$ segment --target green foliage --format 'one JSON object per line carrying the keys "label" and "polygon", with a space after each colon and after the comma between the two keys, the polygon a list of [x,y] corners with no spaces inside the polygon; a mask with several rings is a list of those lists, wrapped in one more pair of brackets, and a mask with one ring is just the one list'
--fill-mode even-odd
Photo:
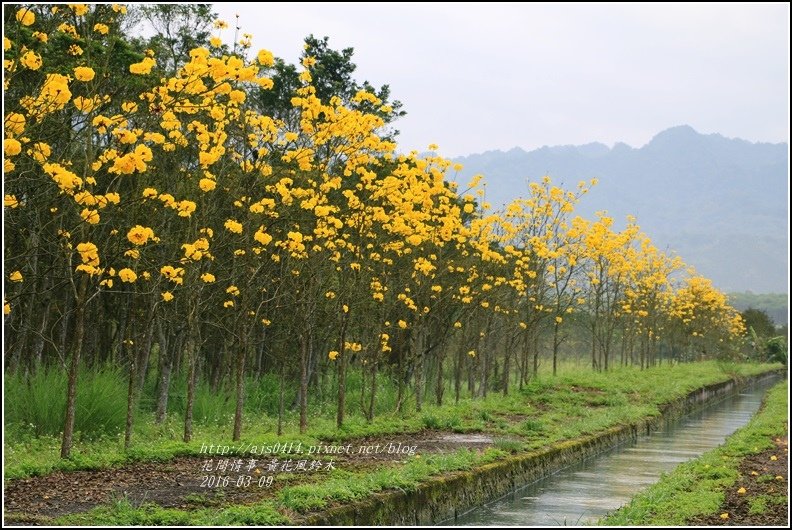
{"label": "green foliage", "polygon": [[136,6],[132,6],[132,17],[138,17],[156,33],[148,40],[148,45],[163,64],[159,65],[169,72],[174,72],[176,67],[183,64],[189,60],[189,53],[192,49],[203,46],[209,38],[212,24],[217,16],[212,10],[212,4],[152,4]]}
{"label": "green foliage", "polygon": [[[390,87],[385,85],[377,89],[367,81],[360,83],[354,79],[353,75],[357,67],[353,61],[354,48],[335,50],[330,47],[328,37],[319,38],[309,34],[304,40],[304,47],[301,59],[312,57],[317,61],[312,70],[313,83],[316,89],[316,95],[324,101],[329,101],[331,97],[339,97],[345,104],[374,113],[388,124],[406,114],[402,109],[402,103],[396,100],[391,100]],[[280,117],[291,108],[290,101],[295,91],[301,84],[298,77],[299,73],[295,66],[278,59],[273,69],[274,89],[258,91],[257,98],[259,108],[267,114]],[[353,103],[352,99],[359,90],[366,90],[377,96],[386,105],[390,105],[394,110],[389,113],[383,112],[374,107],[367,107],[365,102]]]}
{"label": "green foliage", "polygon": [[767,362],[776,362],[786,365],[788,361],[788,345],[785,336],[776,336],[767,340],[765,345],[766,357]]}
{"label": "green foliage", "polygon": [[755,333],[761,337],[770,337],[776,335],[776,326],[765,310],[749,308],[741,312],[741,315],[747,328],[753,329]]}
{"label": "green foliage", "polygon": [[787,363],[788,347],[785,335],[779,335],[779,330],[765,311],[750,308],[742,312],[742,317],[745,322],[749,336],[752,357],[761,361]]}

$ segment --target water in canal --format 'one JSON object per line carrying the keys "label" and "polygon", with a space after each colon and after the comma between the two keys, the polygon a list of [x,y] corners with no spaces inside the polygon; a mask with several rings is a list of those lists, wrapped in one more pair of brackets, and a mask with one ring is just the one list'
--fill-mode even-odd
{"label": "water in canal", "polygon": [[490,503],[473,509],[453,521],[446,521],[442,524],[489,526],[519,525],[524,526],[576,525],[590,523],[628,502],[634,495],[658,480],[660,474],[721,444],[727,436],[746,424],[759,407],[764,394],[778,379],[772,378],[755,384],[718,402],[676,420],[670,420],[651,433],[566,468],[556,473],[522,487]]}

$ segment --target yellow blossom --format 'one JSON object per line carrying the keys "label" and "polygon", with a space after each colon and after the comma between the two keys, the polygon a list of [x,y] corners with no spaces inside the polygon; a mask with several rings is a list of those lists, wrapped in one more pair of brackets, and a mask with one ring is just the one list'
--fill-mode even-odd
{"label": "yellow blossom", "polygon": [[202,191],[207,192],[214,190],[216,187],[216,183],[214,180],[207,178],[202,178],[199,182],[199,187]]}
{"label": "yellow blossom", "polygon": [[169,302],[173,300],[175,296],[169,291],[165,291],[167,292],[162,292],[161,295],[163,299],[165,302]]}
{"label": "yellow blossom", "polygon": [[127,239],[132,243],[139,246],[144,244],[150,239],[155,238],[154,233],[152,229],[148,227],[144,227],[140,225],[137,225],[130,229],[127,235]]}
{"label": "yellow blossom", "polygon": [[264,231],[263,225],[254,235],[254,239],[261,244],[266,246],[273,240],[272,236]]}
{"label": "yellow blossom", "polygon": [[26,8],[21,8],[16,13],[16,20],[24,26],[29,26],[35,23],[35,15],[30,9]]}
{"label": "yellow blossom", "polygon": [[76,79],[83,82],[87,82],[93,80],[95,76],[95,73],[93,69],[89,67],[80,66],[74,68],[74,74]]}
{"label": "yellow blossom", "polygon": [[160,268],[160,274],[180,286],[183,282],[183,277],[185,270],[181,267],[174,267],[170,265],[167,265]]}
{"label": "yellow blossom", "polygon": [[224,224],[225,229],[233,233],[241,234],[243,230],[243,225],[237,221],[232,219],[227,219]]}
{"label": "yellow blossom", "polygon": [[192,213],[196,210],[196,203],[188,200],[184,200],[179,202],[177,206],[178,212],[178,216],[183,217],[190,217]]}
{"label": "yellow blossom", "polygon": [[416,246],[421,244],[423,240],[419,235],[415,234],[414,234],[407,237],[406,240],[410,245]]}
{"label": "yellow blossom", "polygon": [[274,58],[273,54],[269,51],[264,49],[260,49],[257,55],[257,59],[260,65],[268,67],[274,66]]}
{"label": "yellow blossom", "polygon": [[13,272],[9,275],[9,280],[13,282],[23,282],[23,277],[22,272],[18,270]]}
{"label": "yellow blossom", "polygon": [[5,155],[10,157],[18,155],[21,151],[21,143],[14,138],[5,138],[4,143],[4,151]]}
{"label": "yellow blossom", "polygon": [[36,142],[31,149],[28,150],[28,154],[32,156],[34,160],[42,164],[51,156],[51,147],[47,143],[41,142]]}
{"label": "yellow blossom", "polygon": [[100,220],[100,216],[97,210],[87,209],[87,208],[82,210],[81,214],[80,214],[83,220],[90,224],[97,224]]}
{"label": "yellow blossom", "polygon": [[24,115],[19,113],[11,112],[5,116],[4,124],[6,133],[10,133],[16,135],[21,135],[24,130],[26,124],[26,120]]}
{"label": "yellow blossom", "polygon": [[74,12],[77,17],[83,16],[87,14],[89,10],[88,4],[67,4]]}
{"label": "yellow blossom", "polygon": [[153,58],[145,57],[141,62],[130,64],[129,69],[130,73],[138,75],[146,75],[150,73],[152,69],[156,64],[156,62]]}
{"label": "yellow blossom", "polygon": [[27,68],[31,70],[38,70],[42,65],[42,60],[39,55],[32,51],[27,51],[20,59],[20,63]]}
{"label": "yellow blossom", "polygon": [[117,273],[121,281],[127,283],[134,283],[137,279],[137,274],[132,270],[128,268],[123,268]]}

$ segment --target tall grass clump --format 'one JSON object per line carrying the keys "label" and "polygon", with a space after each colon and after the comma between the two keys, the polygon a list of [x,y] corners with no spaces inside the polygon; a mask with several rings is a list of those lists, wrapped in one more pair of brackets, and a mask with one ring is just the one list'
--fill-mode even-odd
{"label": "tall grass clump", "polygon": [[[57,435],[63,430],[67,375],[60,369],[41,369],[30,375],[14,374],[5,376],[5,405],[6,423],[23,432],[27,432],[36,436]],[[79,370],[75,420],[75,432],[79,432],[83,438],[91,439],[103,435],[120,433],[125,426],[127,391],[126,378],[116,369],[109,368],[89,369],[82,366]]]}

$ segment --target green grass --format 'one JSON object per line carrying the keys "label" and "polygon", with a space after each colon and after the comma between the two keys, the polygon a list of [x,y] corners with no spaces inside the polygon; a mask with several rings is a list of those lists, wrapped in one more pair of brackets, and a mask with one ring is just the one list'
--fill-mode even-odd
{"label": "green grass", "polygon": [[[302,436],[297,435],[297,415],[289,414],[285,436],[279,439],[274,433],[275,419],[264,414],[247,417],[243,442],[257,445],[287,440],[301,441],[306,445],[316,444],[320,440],[342,441],[366,435],[383,435],[416,432],[428,427],[459,431],[487,431],[496,437],[495,447],[482,453],[463,450],[452,454],[414,456],[406,462],[358,472],[339,469],[308,484],[284,485],[275,498],[251,505],[222,507],[200,495],[191,495],[184,499],[192,508],[188,511],[162,508],[151,503],[135,505],[123,498],[85,513],[58,518],[53,523],[79,525],[174,525],[189,524],[212,525],[279,525],[289,523],[288,515],[323,508],[334,502],[351,502],[383,489],[398,488],[409,491],[431,476],[454,470],[468,469],[501,458],[514,451],[543,449],[557,442],[659,414],[659,406],[704,385],[726,380],[735,375],[747,376],[779,367],[766,365],[725,365],[709,362],[654,368],[642,371],[631,368],[619,368],[606,375],[565,367],[556,378],[543,376],[524,388],[507,396],[492,394],[485,399],[463,399],[458,405],[448,404],[441,407],[426,405],[422,414],[411,412],[382,414],[369,424],[360,415],[352,414],[343,429],[336,429],[331,418],[312,409],[309,432]],[[111,436],[81,443],[72,459],[64,461],[57,458],[57,439],[50,437],[26,437],[24,442],[6,443],[6,478],[42,473],[54,469],[87,469],[111,466],[137,460],[166,459],[179,454],[197,454],[202,443],[231,443],[229,422],[208,421],[197,425],[193,444],[181,444],[181,421],[173,417],[162,425],[154,425],[149,421],[138,421],[132,450],[123,452],[120,438]]]}
{"label": "green grass", "polygon": [[185,526],[189,525],[212,526],[272,526],[288,524],[288,519],[278,512],[271,502],[245,506],[233,506],[225,508],[203,508],[187,511],[160,507],[152,503],[145,503],[135,506],[126,499],[120,499],[106,506],[99,507],[87,512],[61,517],[48,523],[53,525],[74,526]]}
{"label": "green grass", "polygon": [[[326,480],[313,484],[289,486],[282,488],[276,498],[249,505],[210,509],[204,508],[188,511],[162,508],[150,502],[136,506],[124,499],[118,500],[106,506],[99,507],[84,513],[64,516],[48,522],[58,525],[111,525],[120,526],[143,525],[283,525],[291,522],[283,513],[303,513],[324,508],[334,502],[347,503],[365,498],[376,492],[388,489],[414,490],[429,477],[452,471],[466,470],[502,458],[506,453],[496,449],[479,452],[462,449],[454,453],[425,457],[413,456],[404,464],[397,467],[386,467],[366,472],[348,472],[340,469],[334,470]],[[203,501],[201,497],[191,496],[191,501]]]}
{"label": "green grass", "polygon": [[[62,432],[66,398],[67,375],[63,370],[38,370],[27,379],[19,375],[5,376],[5,423],[11,427],[11,438],[22,438],[26,435],[39,436],[54,436]],[[90,439],[121,432],[124,428],[127,401],[125,377],[116,370],[104,368],[93,371],[82,368],[79,373],[79,382],[76,404],[75,429],[79,439]]]}
{"label": "green grass", "polygon": [[493,444],[495,448],[508,453],[514,453],[518,452],[522,450],[524,446],[523,442],[519,440],[504,438],[496,438]]}
{"label": "green grass", "polygon": [[490,462],[505,455],[501,450],[489,449],[482,453],[461,449],[454,453],[424,457],[418,456],[410,458],[406,464],[395,467],[386,467],[369,472],[359,473],[352,473],[337,469],[329,479],[318,484],[298,485],[284,488],[279,494],[279,505],[283,508],[298,512],[303,512],[324,508],[332,502],[350,502],[368,497],[373,493],[386,489],[400,489],[404,491],[414,491],[420,483],[432,476],[448,472],[469,469],[475,466]]}
{"label": "green grass", "polygon": [[[636,497],[626,506],[600,521],[601,524],[616,526],[657,525],[664,526],[682,525],[695,516],[716,513],[725,498],[724,491],[734,486],[738,478],[738,469],[743,457],[759,453],[773,446],[772,438],[787,431],[788,396],[788,382],[784,381],[769,391],[762,409],[748,424],[728,438],[725,444],[692,461],[681,464],[672,472],[663,476],[660,481]],[[767,509],[768,503],[779,502],[778,498],[756,498],[750,508],[753,513],[760,513]],[[780,502],[786,502],[785,496]]]}
{"label": "green grass", "polygon": [[[441,408],[427,403],[422,414],[416,414],[412,403],[408,402],[402,414],[383,409],[371,423],[360,414],[354,397],[350,403],[348,419],[343,428],[336,429],[332,393],[325,391],[322,399],[312,394],[308,433],[299,436],[297,411],[288,411],[283,439],[315,444],[319,439],[339,442],[360,437],[410,433],[432,428],[461,432],[488,432],[498,437],[521,440],[526,450],[541,449],[553,443],[659,414],[659,406],[704,385],[726,380],[734,375],[746,376],[777,368],[781,365],[745,364],[726,365],[712,362],[656,367],[643,371],[630,367],[619,367],[607,373],[596,373],[584,368],[562,365],[557,378],[544,373],[520,391],[515,388],[510,395],[491,394],[485,399],[463,398],[457,406],[449,399]],[[202,443],[230,443],[232,420],[223,391],[215,397],[205,388],[206,404],[196,409],[196,416],[202,419],[195,424],[192,444],[181,443],[182,419],[179,413],[180,384],[175,384],[171,400],[172,412],[163,424],[155,425],[145,400],[136,423],[131,450],[123,451],[123,434],[116,430],[80,440],[70,460],[59,459],[59,441],[55,435],[36,435],[21,424],[7,421],[4,477],[8,479],[44,474],[56,470],[96,469],[139,460],[164,460],[179,455],[198,453]],[[265,381],[251,386],[243,430],[243,443],[262,444],[278,441],[276,434],[277,420],[261,402],[272,398],[276,382]],[[392,388],[383,383],[385,403]],[[117,416],[123,421],[126,405],[125,400]],[[7,407],[15,407],[6,399]],[[213,399],[224,404],[212,404]]]}

